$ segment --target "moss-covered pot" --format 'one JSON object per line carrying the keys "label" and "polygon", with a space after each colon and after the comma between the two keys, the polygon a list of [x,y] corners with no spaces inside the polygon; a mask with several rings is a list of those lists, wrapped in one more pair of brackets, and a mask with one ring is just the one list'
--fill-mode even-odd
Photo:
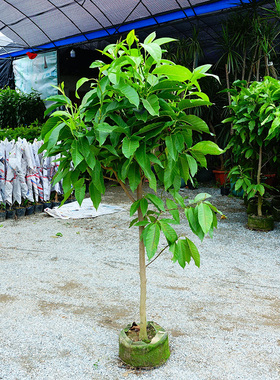
{"label": "moss-covered pot", "polygon": [[154,322],[148,322],[155,328],[156,334],[149,344],[142,341],[134,342],[128,337],[126,333],[128,332],[132,325],[130,324],[125,328],[121,332],[119,338],[119,356],[122,361],[127,364],[134,367],[154,367],[162,365],[166,362],[170,355],[168,336],[167,332],[160,326]]}
{"label": "moss-covered pot", "polygon": [[274,229],[274,220],[272,216],[271,215],[265,216],[259,216],[252,214],[250,215],[248,215],[248,228],[253,230],[264,231],[270,231]]}

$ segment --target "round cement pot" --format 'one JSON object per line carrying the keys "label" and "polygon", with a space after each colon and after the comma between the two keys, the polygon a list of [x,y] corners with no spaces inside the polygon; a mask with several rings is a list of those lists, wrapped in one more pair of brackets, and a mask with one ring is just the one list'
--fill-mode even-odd
{"label": "round cement pot", "polygon": [[252,214],[250,215],[248,215],[248,228],[252,230],[265,231],[270,231],[274,229],[274,220],[272,216],[271,215],[265,216],[259,216]]}
{"label": "round cement pot", "polygon": [[169,357],[170,353],[168,339],[168,334],[164,329],[154,322],[148,322],[155,330],[155,335],[152,339],[150,343],[146,343],[142,341],[138,341],[134,342],[127,336],[127,333],[130,329],[132,325],[130,324],[125,328],[121,332],[119,338],[119,357],[124,363],[134,367],[141,368],[149,368],[159,366],[165,363]]}

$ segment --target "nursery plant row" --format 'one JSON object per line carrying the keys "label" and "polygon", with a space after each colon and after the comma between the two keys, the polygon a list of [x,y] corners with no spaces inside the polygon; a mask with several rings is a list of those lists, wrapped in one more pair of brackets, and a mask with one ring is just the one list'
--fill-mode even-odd
{"label": "nursery plant row", "polygon": [[52,192],[56,192],[56,194],[62,194],[62,184],[59,182],[52,186],[51,182],[57,170],[58,166],[59,155],[52,157],[44,157],[44,153],[38,153],[38,149],[42,146],[43,142],[35,139],[32,144],[25,139],[19,139],[16,141],[6,139],[0,142],[0,200],[1,208],[8,208],[12,206],[17,206],[41,202],[46,202],[50,201]]}

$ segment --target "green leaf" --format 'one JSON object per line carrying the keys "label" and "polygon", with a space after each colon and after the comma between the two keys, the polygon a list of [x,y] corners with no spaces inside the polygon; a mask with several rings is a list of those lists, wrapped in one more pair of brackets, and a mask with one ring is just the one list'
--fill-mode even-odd
{"label": "green leaf", "polygon": [[89,187],[89,189],[90,197],[96,210],[97,210],[101,201],[101,192],[97,189],[92,181],[91,180]]}
{"label": "green leaf", "polygon": [[147,99],[141,98],[143,104],[145,108],[149,113],[150,115],[155,116],[159,116],[159,109],[160,109],[158,97],[155,95],[150,95]]}
{"label": "green leaf", "polygon": [[133,216],[134,214],[138,209],[140,205],[140,201],[142,200],[138,200],[136,201],[131,205],[130,210],[130,216]]}
{"label": "green leaf", "polygon": [[190,170],[191,176],[193,177],[197,173],[198,167],[196,160],[191,156],[187,154],[186,155],[186,156]]}
{"label": "green leaf", "polygon": [[200,267],[200,256],[199,252],[197,248],[193,242],[187,238],[185,240],[188,245],[189,250],[194,261],[196,266],[199,267]]}
{"label": "green leaf", "polygon": [[148,193],[147,195],[146,193],[146,198],[150,200],[158,209],[159,211],[163,211],[163,212],[165,211],[164,202],[158,197],[154,194]]}
{"label": "green leaf", "polygon": [[172,200],[168,198],[166,199],[166,203],[169,212],[177,223],[180,223],[180,219],[178,207],[176,203]]}
{"label": "green leaf", "polygon": [[139,184],[141,181],[141,179],[139,167],[137,164],[137,163],[134,162],[129,166],[127,174],[129,180],[129,184],[132,192],[134,192],[137,188]]}
{"label": "green leaf", "polygon": [[211,197],[211,195],[207,193],[200,193],[194,198],[193,203],[197,203],[198,202],[203,201]]}
{"label": "green leaf", "polygon": [[135,31],[133,30],[131,30],[128,34],[126,38],[127,43],[130,48],[131,46],[134,42],[136,40]]}
{"label": "green leaf", "polygon": [[160,221],[161,229],[163,232],[169,245],[173,244],[178,238],[176,231],[168,224],[162,221]]}
{"label": "green leaf", "polygon": [[75,191],[75,197],[80,205],[81,205],[83,200],[84,200],[85,196],[86,186],[84,183],[84,178],[82,178],[76,182],[74,187]]}
{"label": "green leaf", "polygon": [[114,85],[113,87],[118,90],[127,98],[130,103],[135,105],[138,109],[139,103],[139,98],[138,94],[135,89],[123,81],[120,81],[120,82]]}
{"label": "green leaf", "polygon": [[191,254],[188,243],[187,242],[185,239],[179,239],[177,243],[177,258],[179,265],[184,269],[187,261],[189,263],[191,259]]}
{"label": "green leaf", "polygon": [[187,127],[194,130],[201,132],[209,133],[209,129],[205,121],[202,120],[202,119],[195,115],[187,115],[183,113],[182,114],[180,117],[180,120],[185,122],[189,125]]}
{"label": "green leaf", "polygon": [[81,86],[88,81],[89,81],[89,79],[85,77],[83,77],[77,81],[76,86],[75,96],[79,99],[80,99],[79,94],[78,96],[78,91]]}
{"label": "green leaf", "polygon": [[191,71],[185,67],[180,65],[162,65],[155,68],[152,73],[155,74],[164,75],[168,77],[168,79],[183,82],[190,79],[192,75]]}
{"label": "green leaf", "polygon": [[49,149],[53,147],[57,142],[59,137],[60,131],[65,127],[65,123],[62,123],[53,128],[52,132],[49,134],[48,141],[48,145],[47,149]]}
{"label": "green leaf", "polygon": [[129,137],[126,136],[123,140],[122,149],[122,151],[124,155],[126,158],[130,158],[135,152],[139,146],[139,138],[133,137],[135,136]]}
{"label": "green leaf", "polygon": [[74,166],[76,168],[84,159],[83,155],[80,153],[78,145],[78,141],[76,140],[74,140],[71,145],[71,155]]}
{"label": "green leaf", "polygon": [[205,155],[208,154],[215,155],[219,155],[225,152],[221,149],[218,146],[218,145],[211,141],[202,141],[200,142],[199,142],[192,147],[192,150],[199,151]]}
{"label": "green leaf", "polygon": [[160,234],[160,228],[158,224],[156,223],[151,223],[145,227],[142,235],[144,244],[145,246],[147,255],[149,260],[153,257],[157,250],[159,242]]}
{"label": "green leaf", "polygon": [[148,208],[148,201],[144,198],[143,197],[140,201],[140,206],[143,216],[145,216],[147,212]]}
{"label": "green leaf", "polygon": [[156,63],[160,63],[160,62],[162,58],[162,50],[158,44],[154,43],[150,42],[152,43],[144,43],[140,45],[152,56]]}
{"label": "green leaf", "polygon": [[202,230],[205,234],[210,230],[213,220],[213,215],[212,211],[207,204],[201,203],[196,206],[198,210],[198,220]]}
{"label": "green leaf", "polygon": [[173,136],[171,135],[167,135],[165,139],[165,141],[167,149],[167,154],[175,161],[177,160],[178,154],[176,149],[175,144],[173,140]]}

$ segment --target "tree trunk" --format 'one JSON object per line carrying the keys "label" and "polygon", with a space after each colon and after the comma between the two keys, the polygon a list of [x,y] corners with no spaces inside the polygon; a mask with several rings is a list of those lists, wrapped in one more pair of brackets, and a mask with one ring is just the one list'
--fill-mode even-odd
{"label": "tree trunk", "polygon": [[[226,80],[227,87],[229,90],[230,86],[229,75],[228,66],[226,62],[225,66]],[[231,104],[231,99],[230,92],[227,92],[228,98],[228,103],[230,107]],[[231,123],[231,125],[230,134],[233,135],[233,123]],[[231,110],[230,111],[231,113]]]}
{"label": "tree trunk", "polygon": [[265,64],[265,75],[268,76],[269,76],[269,67],[268,63],[269,65],[268,56],[266,55],[264,56]]}
{"label": "tree trunk", "polygon": [[[144,228],[143,226],[139,226],[139,257],[140,279],[140,326],[139,339],[143,341],[148,340],[147,331],[146,305],[146,284],[147,280],[146,275],[145,250],[144,241],[140,238]],[[142,199],[143,193],[142,184],[142,180],[137,188],[137,200]],[[140,206],[138,209],[138,217],[139,221],[143,221],[143,216]]]}
{"label": "tree trunk", "polygon": [[[262,159],[262,146],[260,146],[259,151],[259,160],[258,165],[257,180],[257,184],[260,184],[261,182],[261,177]],[[259,193],[258,195],[258,201],[257,210],[258,216],[262,216],[262,206],[263,198]]]}
{"label": "tree trunk", "polygon": [[248,82],[248,86],[249,86],[249,82],[250,82],[253,70],[253,68],[255,64],[255,62],[254,64],[256,58],[258,47],[258,45],[257,45],[254,50],[253,59],[252,57],[251,65],[247,81]]}
{"label": "tree trunk", "polygon": [[242,75],[241,79],[244,80],[245,80],[246,63],[247,56],[247,52],[245,48],[244,47],[243,54],[242,69]]}

